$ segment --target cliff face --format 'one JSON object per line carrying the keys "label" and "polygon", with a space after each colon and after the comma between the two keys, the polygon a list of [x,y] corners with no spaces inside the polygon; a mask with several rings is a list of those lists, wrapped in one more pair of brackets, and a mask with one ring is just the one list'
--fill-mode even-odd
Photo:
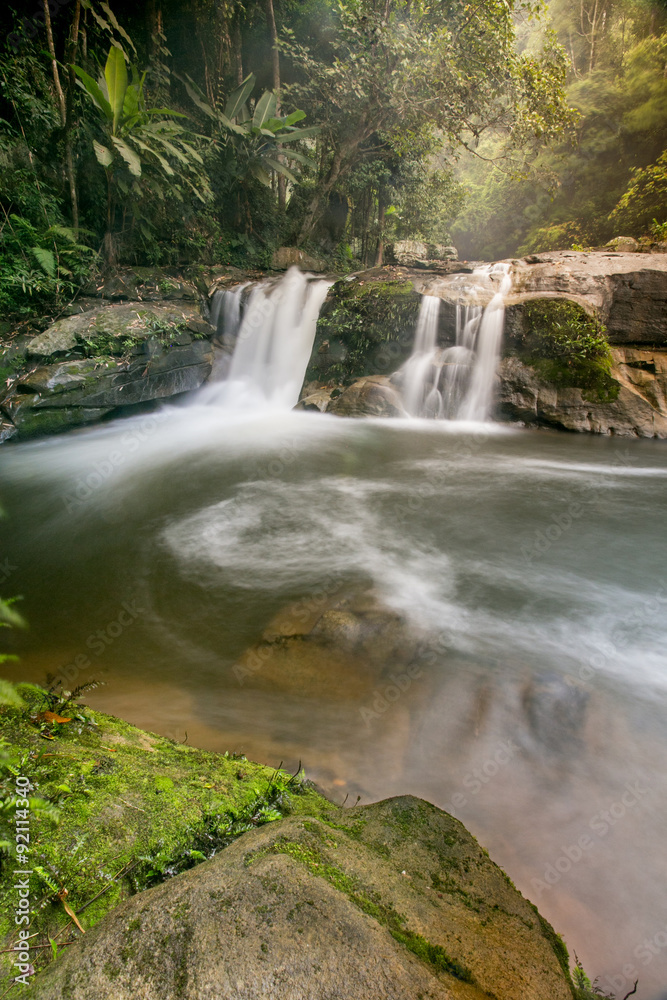
{"label": "cliff face", "polygon": [[[503,355],[498,374],[496,418],[532,425],[548,425],[567,430],[641,437],[667,437],[667,254],[558,252],[511,261],[512,291],[507,298]],[[310,375],[319,380],[299,405],[346,415],[391,414],[396,410],[395,392],[387,376],[409,357],[411,342],[404,329],[408,321],[371,327],[363,323],[363,302],[399,296],[407,310],[420,293],[441,298],[439,340],[442,345],[453,344],[456,319],[456,285],[451,276],[474,271],[476,264],[449,262],[436,272],[395,267],[373,270],[356,276],[357,293],[352,293],[347,283],[340,282],[333,288],[320,322]],[[347,382],[356,375],[357,380],[347,387],[340,385],[329,402],[321,383]],[[588,339],[581,350],[578,340],[602,335],[602,346]],[[367,350],[363,349],[362,334],[368,340]]]}

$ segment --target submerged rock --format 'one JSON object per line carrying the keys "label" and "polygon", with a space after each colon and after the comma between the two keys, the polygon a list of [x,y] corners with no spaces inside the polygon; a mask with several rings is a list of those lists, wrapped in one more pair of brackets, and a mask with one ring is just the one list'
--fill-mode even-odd
{"label": "submerged rock", "polygon": [[389,378],[384,376],[370,376],[356,380],[328,404],[327,411],[339,416],[377,416],[386,417],[405,416],[405,412],[400,394],[392,384]]}
{"label": "submerged rock", "polygon": [[444,1000],[518,1000],[571,1000],[566,950],[552,930],[458,821],[422,800],[404,796],[361,808],[332,809],[312,818],[292,817],[246,834],[211,861],[121,905],[32,983],[34,1000],[133,1000],[139,995],[145,1000],[204,1000],[262,1000],[269,996],[282,1000],[418,1000],[428,997]]}

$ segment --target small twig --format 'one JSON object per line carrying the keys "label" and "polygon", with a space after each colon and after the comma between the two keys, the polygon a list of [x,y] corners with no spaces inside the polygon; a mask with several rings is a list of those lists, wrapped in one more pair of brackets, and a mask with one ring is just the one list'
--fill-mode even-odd
{"label": "small twig", "polygon": [[146,811],[134,805],[119,797],[119,801],[121,802],[130,808],[132,808],[145,814],[147,814]]}

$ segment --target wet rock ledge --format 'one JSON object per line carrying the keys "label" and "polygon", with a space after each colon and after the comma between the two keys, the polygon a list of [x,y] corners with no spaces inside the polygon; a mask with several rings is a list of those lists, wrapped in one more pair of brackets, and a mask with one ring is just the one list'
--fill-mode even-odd
{"label": "wet rock ledge", "polygon": [[[31,895],[40,902],[33,915],[31,947],[38,974],[30,982],[34,1000],[164,1000],[283,998],[289,1000],[424,998],[567,1000],[573,996],[565,945],[457,819],[410,795],[356,808],[337,807],[304,781],[233,756],[206,753],[142,731],[110,717],[76,705],[69,723],[52,722],[47,762],[42,738],[30,710],[5,709],[2,722],[12,750],[30,753],[39,796],[57,803],[61,822],[53,826],[44,810],[33,813]],[[4,948],[13,946],[17,932],[8,916],[14,873],[5,867],[0,876]],[[62,889],[85,934],[75,928],[63,905]],[[56,938],[63,947],[54,962],[47,939]],[[5,979],[14,974],[3,954]]]}

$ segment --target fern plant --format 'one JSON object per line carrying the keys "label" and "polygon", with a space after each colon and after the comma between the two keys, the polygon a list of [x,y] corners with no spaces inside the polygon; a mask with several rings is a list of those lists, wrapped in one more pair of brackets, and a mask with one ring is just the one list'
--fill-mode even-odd
{"label": "fern plant", "polygon": [[57,224],[39,227],[19,215],[9,214],[0,230],[0,310],[17,315],[26,315],[34,312],[36,306],[59,305],[74,294],[89,275],[97,257],[91,248],[81,243],[70,228]]}

